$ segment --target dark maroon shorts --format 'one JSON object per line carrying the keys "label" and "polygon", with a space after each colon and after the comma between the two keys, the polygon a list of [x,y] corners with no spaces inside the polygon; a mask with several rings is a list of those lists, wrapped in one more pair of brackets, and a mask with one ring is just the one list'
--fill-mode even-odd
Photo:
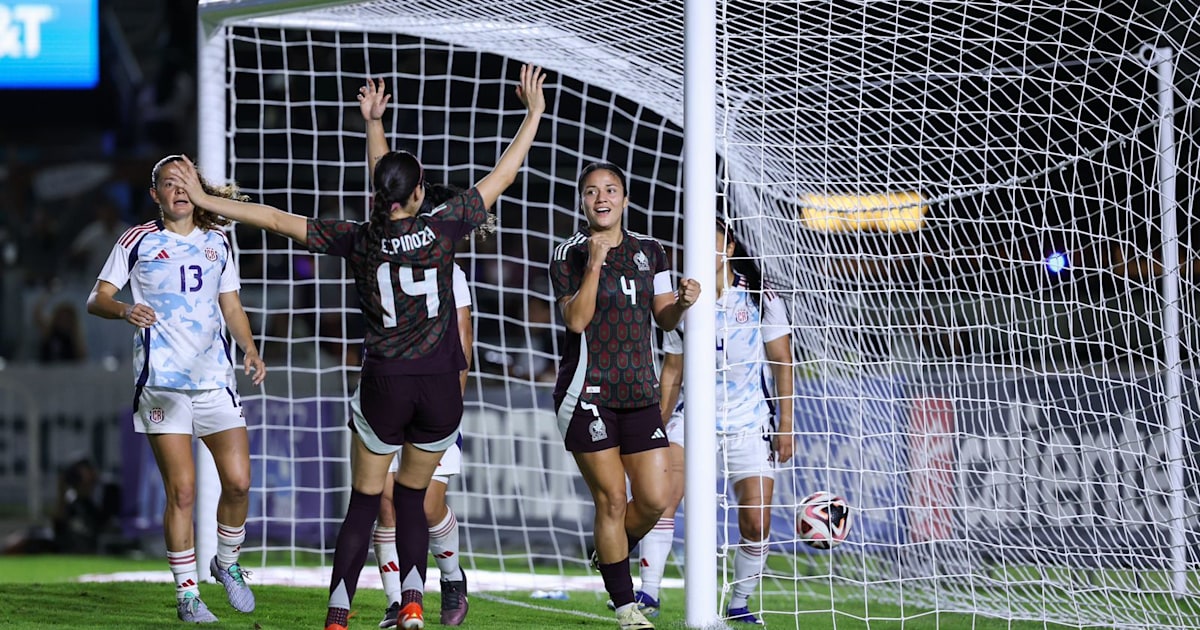
{"label": "dark maroon shorts", "polygon": [[392,451],[387,446],[397,447],[409,442],[420,446],[446,444],[429,450],[443,450],[453,442],[460,426],[463,412],[463,400],[458,371],[437,375],[401,375],[364,377],[360,379],[357,394],[362,417],[374,435],[367,435],[365,431],[358,431],[353,415],[348,425],[357,432],[371,451],[383,454]]}
{"label": "dark maroon shorts", "polygon": [[[555,399],[560,431],[563,435],[565,449],[570,452],[595,452],[619,446],[621,454],[626,455],[669,446],[658,405],[629,409],[615,409],[593,405],[580,401],[572,412],[562,409],[563,400]],[[571,413],[564,431],[563,420],[566,413]]]}

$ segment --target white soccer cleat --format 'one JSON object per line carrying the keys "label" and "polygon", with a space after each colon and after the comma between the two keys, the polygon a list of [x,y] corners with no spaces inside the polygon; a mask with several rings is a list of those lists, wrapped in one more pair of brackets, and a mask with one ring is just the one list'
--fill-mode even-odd
{"label": "white soccer cleat", "polygon": [[616,612],[616,617],[621,630],[654,630],[655,626],[648,620],[636,604],[630,604],[619,608]]}

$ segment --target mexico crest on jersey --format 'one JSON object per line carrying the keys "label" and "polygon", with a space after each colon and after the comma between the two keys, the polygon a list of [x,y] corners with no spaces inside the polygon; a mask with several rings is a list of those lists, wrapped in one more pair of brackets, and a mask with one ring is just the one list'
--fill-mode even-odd
{"label": "mexico crest on jersey", "polygon": [[212,261],[216,261],[218,258],[218,253],[216,249],[210,248],[205,248],[204,253],[207,260]]}
{"label": "mexico crest on jersey", "polygon": [[596,442],[607,439],[607,432],[605,424],[602,419],[597,418],[589,424],[589,433],[592,441]]}
{"label": "mexico crest on jersey", "polygon": [[648,271],[650,268],[648,259],[643,252],[639,251],[634,255],[634,261],[636,265],[638,270],[643,271]]}

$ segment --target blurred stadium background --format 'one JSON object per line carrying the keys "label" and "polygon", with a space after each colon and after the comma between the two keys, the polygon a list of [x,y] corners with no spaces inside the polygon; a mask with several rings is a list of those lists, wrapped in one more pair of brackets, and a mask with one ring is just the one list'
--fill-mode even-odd
{"label": "blurred stadium background", "polygon": [[[1118,439],[1140,443],[1142,436],[1131,411],[1126,435],[1114,424],[1127,409],[1157,411],[1156,387],[1139,379],[1162,362],[1161,300],[1155,286],[1161,265],[1153,211],[1147,211],[1136,224],[1122,214],[1123,206],[1104,204],[1111,186],[1132,188],[1130,205],[1154,208],[1148,141],[1128,151],[1134,177],[1124,181],[1082,159],[1072,177],[1055,183],[1075,192],[1048,196],[1040,181],[1015,195],[1002,176],[992,193],[976,196],[942,190],[935,230],[899,236],[851,233],[812,235],[806,249],[792,250],[779,275],[790,277],[794,314],[802,314],[811,337],[804,367],[853,374],[876,372],[887,390],[893,368],[921,384],[911,393],[882,392],[880,407],[855,407],[859,391],[798,390],[798,395],[814,400],[843,397],[845,410],[813,409],[809,416],[896,417],[898,426],[912,418],[937,423],[953,416],[952,409],[916,403],[965,401],[957,418],[964,433],[1004,437],[1011,425],[1027,430],[1038,453],[998,452],[992,440],[962,455],[972,483],[960,521],[986,533],[983,545],[1014,549],[1002,523],[978,522],[1011,513],[1055,514],[1059,507],[1030,506],[1024,495],[992,496],[999,479],[1057,479],[1060,452],[1115,427]],[[4,161],[0,169],[0,528],[5,550],[154,551],[162,536],[152,517],[162,496],[140,480],[157,476],[144,457],[129,456],[142,446],[127,424],[129,340],[124,324],[85,316],[83,302],[113,242],[124,227],[153,218],[156,213],[145,192],[150,166],[165,153],[197,153],[195,3],[140,0],[94,0],[77,4],[96,7],[96,83],[65,90],[34,86],[0,88]],[[520,288],[511,295],[477,294],[479,309],[476,392],[522,392],[526,398],[498,402],[526,406],[547,394],[558,330],[553,307],[524,297],[545,297],[544,274],[535,273],[553,239],[571,231],[570,207],[569,183],[550,183],[559,195],[533,213],[516,237],[506,235],[470,254],[489,262],[494,286]],[[290,49],[293,63],[318,76],[343,67],[335,55],[303,60],[307,50],[293,34],[251,29],[240,34],[233,48],[243,69],[236,86],[249,102],[263,102],[262,111],[244,107],[242,158],[232,173],[269,203],[294,204],[308,214],[344,211],[350,204],[313,193],[318,176],[342,151],[340,137],[324,138],[311,156],[297,158],[299,176],[276,169],[293,158],[290,140],[273,132],[285,125],[278,102],[290,84],[271,73],[277,49]],[[355,350],[337,340],[354,336],[353,324],[324,322],[315,301],[283,287],[286,315],[271,318],[272,286],[314,276],[303,257],[277,254],[288,246],[257,235],[238,234],[242,247],[258,248],[243,260],[244,302],[263,317],[255,330],[279,343],[264,349],[270,366],[285,363],[295,370],[280,393],[309,392],[328,384],[344,396],[346,383],[301,383],[328,365],[355,365]],[[615,144],[594,152],[613,152],[645,175],[633,195],[655,211],[630,216],[630,229],[654,234],[679,251],[678,211],[680,138],[675,127],[653,110],[566,77],[563,84],[580,105],[554,112],[561,121],[580,120],[577,136],[594,141],[616,123],[620,137],[639,135],[630,129],[660,129],[658,153]],[[1193,197],[1197,139],[1195,26],[1183,19],[1170,37],[1193,45],[1179,60],[1180,131],[1180,230],[1183,275],[1181,353],[1173,367],[1184,373],[1189,419],[1194,415],[1196,350],[1200,329],[1195,313],[1195,245],[1200,229]],[[81,537],[54,525],[70,496],[93,495],[93,509],[110,517],[107,527],[86,529]],[[1088,486],[1140,491],[1143,479],[1110,483],[1110,476],[1134,472],[1142,460],[1089,468]],[[866,178],[886,172],[880,166],[900,151],[883,150],[872,158],[855,157],[835,166]],[[430,164],[445,164],[445,174],[456,184],[471,171],[454,166],[474,161],[453,154],[427,154],[435,143],[420,150]],[[339,498],[327,496],[314,532],[303,532],[320,546],[336,522]],[[952,156],[946,173],[987,171],[986,161],[1008,157],[984,152],[972,157]],[[1188,523],[1195,522],[1195,422],[1188,422]],[[1059,146],[1053,129],[1024,130],[1024,139],[1049,154],[1083,148]],[[571,174],[575,155],[557,159],[535,149],[529,160],[541,171]],[[496,56],[465,56],[487,80],[505,74]],[[1066,259],[1045,256],[1059,251],[1080,255],[1081,274],[1058,274]],[[1124,554],[1120,534],[1109,553],[1118,567],[1141,560],[1137,553]],[[407,38],[360,38],[360,47],[413,45]],[[1073,109],[1058,102],[1061,90],[1048,106],[1032,98],[1030,104],[1070,119]],[[1122,167],[1122,145],[1104,145],[1109,152],[1094,162]],[[1067,373],[1099,374],[1106,386],[1079,386]],[[313,88],[313,97],[335,113],[340,95]],[[476,94],[446,90],[445,110],[475,98]],[[1160,534],[1154,515],[1140,512],[1124,517]],[[1087,561],[1097,542],[1076,546],[1074,539],[1059,543]],[[408,56],[396,71],[418,75],[428,69]],[[336,121],[313,118],[285,124],[323,129]],[[352,171],[340,186],[346,196],[363,185]],[[315,51],[343,44],[327,34],[317,34]],[[975,131],[1006,134],[1004,122],[983,122]],[[421,117],[402,121],[409,136],[420,137]],[[458,118],[452,136],[469,138],[475,130]],[[1140,95],[1151,81],[1147,75],[1126,87]],[[1094,502],[1121,506],[1126,496],[1105,495]],[[1013,155],[1044,157],[1016,142]],[[862,106],[859,122],[872,128],[871,109]],[[1087,114],[1106,111],[1100,99],[1083,108]],[[1143,104],[1124,112],[1131,118],[1147,109]],[[562,455],[558,449],[537,447],[529,451]],[[892,300],[898,294],[917,296],[912,303]],[[326,479],[297,481],[318,489]],[[527,515],[515,510],[500,517],[516,520]],[[1092,416],[1086,431],[1079,428],[1080,416]],[[1188,567],[1195,567],[1194,545],[1189,545]],[[907,436],[887,429],[870,436]],[[892,401],[912,402],[912,407],[886,406]],[[929,540],[938,540],[947,532],[929,531]],[[473,146],[465,141],[456,149],[469,154]],[[1084,499],[1070,495],[1062,503],[1072,505]],[[820,292],[799,281],[812,277]],[[565,537],[580,540],[579,530],[568,530]],[[915,434],[914,452],[926,447]],[[605,102],[595,112],[583,103]],[[954,221],[984,215],[989,221]],[[1115,449],[1089,444],[1089,452]],[[261,124],[259,147],[252,124]],[[1150,487],[1151,472],[1138,471]],[[520,501],[518,482],[510,499]],[[1057,489],[1042,497],[1052,504]],[[1150,15],[1157,2],[1143,2]],[[567,548],[561,556],[582,556]],[[475,489],[487,498],[489,486]],[[893,514],[880,508],[875,518]],[[1146,461],[1163,459],[1154,451]],[[669,201],[655,205],[656,194]]]}
{"label": "blurred stadium background", "polygon": [[[165,153],[196,152],[196,4],[185,0],[66,0],[42,3],[4,3],[6,46],[0,57],[0,210],[0,409],[0,540],[5,551],[37,548],[92,549],[137,545],[120,532],[121,433],[127,426],[119,411],[128,406],[130,343],[120,324],[85,315],[85,300],[115,239],[127,226],[154,218],[157,213],[147,194],[149,168]],[[65,514],[61,501],[86,491],[95,488],[96,507],[113,515],[108,536],[70,541],[54,535],[54,516]],[[72,21],[72,32],[48,28],[35,12],[44,9],[51,20]]]}

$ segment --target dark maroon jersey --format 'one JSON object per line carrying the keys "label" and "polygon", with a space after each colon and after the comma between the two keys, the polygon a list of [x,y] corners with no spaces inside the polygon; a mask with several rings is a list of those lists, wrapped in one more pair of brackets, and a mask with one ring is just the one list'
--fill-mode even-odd
{"label": "dark maroon jersey", "polygon": [[[660,397],[659,384],[653,358],[653,303],[656,275],[669,273],[665,250],[659,242],[648,236],[625,231],[621,244],[611,250],[601,271],[594,317],[582,335],[567,331],[565,348],[561,359],[555,391],[556,400],[568,394],[578,396],[579,400],[608,408],[627,409],[657,404]],[[590,229],[584,228],[556,247],[549,270],[556,300],[573,295],[578,291],[587,262]]]}
{"label": "dark maroon jersey", "polygon": [[346,258],[355,282],[366,324],[363,370],[375,374],[435,374],[465,369],[466,365],[457,331],[457,317],[453,292],[453,265],[456,242],[487,220],[487,208],[478,192],[473,187],[429,213],[389,222],[382,241],[373,240],[368,234],[368,223],[313,218],[308,221],[307,246],[313,253],[326,253]]}

